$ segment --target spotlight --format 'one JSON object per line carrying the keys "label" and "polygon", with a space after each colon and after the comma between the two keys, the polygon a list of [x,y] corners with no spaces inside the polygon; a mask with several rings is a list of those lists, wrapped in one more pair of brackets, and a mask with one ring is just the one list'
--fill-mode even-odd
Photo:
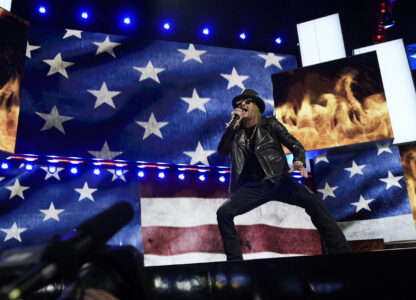
{"label": "spotlight", "polygon": [[33,170],[33,164],[28,163],[26,165],[25,163],[25,168],[28,172],[29,171]]}
{"label": "spotlight", "polygon": [[119,169],[118,168],[115,172],[116,175],[118,176],[122,176],[123,174],[123,170]]}
{"label": "spotlight", "polygon": [[42,5],[41,7],[40,5],[38,9],[39,13],[44,14],[46,13],[46,7]]}
{"label": "spotlight", "polygon": [[51,173],[55,173],[56,171],[56,167],[54,166],[49,166],[48,170],[50,174]]}
{"label": "spotlight", "polygon": [[100,175],[101,172],[99,168],[95,168],[93,171],[94,174],[96,175]]}
{"label": "spotlight", "polygon": [[242,32],[243,33],[240,33],[239,37],[241,38],[239,39],[245,40],[246,38],[246,33]]}
{"label": "spotlight", "polygon": [[225,176],[220,176],[219,179],[220,182],[225,182],[226,180]]}
{"label": "spotlight", "polygon": [[281,37],[277,37],[275,40],[275,43],[280,45],[283,41]]}
{"label": "spotlight", "polygon": [[123,23],[127,25],[131,24],[131,18],[130,17],[126,17],[123,19]]}
{"label": "spotlight", "polygon": [[163,24],[163,29],[167,31],[171,29],[171,24],[168,22],[167,22]]}
{"label": "spotlight", "polygon": [[205,175],[201,174],[203,175],[201,175],[198,177],[200,181],[205,181],[206,179]]}
{"label": "spotlight", "polygon": [[158,175],[158,176],[160,179],[164,179],[166,176],[167,175],[163,172],[159,172]]}
{"label": "spotlight", "polygon": [[210,33],[210,29],[207,27],[205,27],[202,31],[203,35],[208,36]]}
{"label": "spotlight", "polygon": [[8,169],[9,167],[9,165],[5,162],[4,162],[1,164],[1,168],[4,169]]}
{"label": "spotlight", "polygon": [[180,180],[184,180],[185,179],[185,175],[182,173],[181,172],[178,176],[178,177]]}
{"label": "spotlight", "polygon": [[88,19],[89,16],[87,11],[83,11],[81,14],[81,18],[86,19]]}
{"label": "spotlight", "polygon": [[140,171],[137,173],[138,177],[143,178],[145,174],[144,175],[144,171]]}
{"label": "spotlight", "polygon": [[72,167],[71,166],[70,171],[72,174],[77,174],[78,173],[78,169],[76,167]]}

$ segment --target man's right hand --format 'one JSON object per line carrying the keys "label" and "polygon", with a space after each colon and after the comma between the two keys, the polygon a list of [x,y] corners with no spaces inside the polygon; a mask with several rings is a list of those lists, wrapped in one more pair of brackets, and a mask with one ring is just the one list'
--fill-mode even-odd
{"label": "man's right hand", "polygon": [[241,114],[242,116],[243,110],[240,108],[235,108],[235,109],[231,114],[231,120],[233,119],[235,115],[238,115],[239,117],[233,127],[233,129],[235,129],[239,127],[242,119],[242,118]]}

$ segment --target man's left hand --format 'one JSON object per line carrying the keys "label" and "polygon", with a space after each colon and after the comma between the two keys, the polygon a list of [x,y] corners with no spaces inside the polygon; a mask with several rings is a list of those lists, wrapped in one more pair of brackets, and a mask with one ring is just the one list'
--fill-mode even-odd
{"label": "man's left hand", "polygon": [[290,170],[289,169],[289,173],[291,173],[295,170],[301,171],[300,172],[302,177],[308,177],[308,173],[305,167],[304,167],[302,162],[295,161],[292,166]]}

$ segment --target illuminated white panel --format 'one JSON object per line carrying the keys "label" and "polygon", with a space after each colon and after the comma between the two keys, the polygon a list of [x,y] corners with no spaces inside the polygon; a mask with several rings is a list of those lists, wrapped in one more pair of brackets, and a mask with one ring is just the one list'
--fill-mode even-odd
{"label": "illuminated white panel", "polygon": [[306,66],[346,57],[340,22],[338,13],[321,18],[298,24],[297,27],[302,62],[302,66]]}
{"label": "illuminated white panel", "polygon": [[353,50],[355,54],[360,54],[372,51],[376,51],[380,68],[382,79],[394,136],[394,144],[401,144],[416,141],[416,93],[404,45],[402,39],[392,41]]}
{"label": "illuminated white panel", "polygon": [[11,10],[11,8],[12,0],[0,0],[0,7],[1,7],[9,11]]}

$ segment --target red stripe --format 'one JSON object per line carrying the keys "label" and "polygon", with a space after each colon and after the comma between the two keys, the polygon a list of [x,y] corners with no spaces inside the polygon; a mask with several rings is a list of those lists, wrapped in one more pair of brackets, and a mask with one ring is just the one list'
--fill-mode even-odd
{"label": "red stripe", "polygon": [[[144,254],[165,255],[174,255],[192,252],[219,253],[224,253],[222,242],[217,225],[204,225],[185,228],[151,226],[142,228]],[[296,229],[280,228],[261,224],[255,225],[235,226],[238,232],[243,253],[273,252],[285,254],[307,254],[311,255],[322,254],[319,234],[317,230],[309,229]]]}

